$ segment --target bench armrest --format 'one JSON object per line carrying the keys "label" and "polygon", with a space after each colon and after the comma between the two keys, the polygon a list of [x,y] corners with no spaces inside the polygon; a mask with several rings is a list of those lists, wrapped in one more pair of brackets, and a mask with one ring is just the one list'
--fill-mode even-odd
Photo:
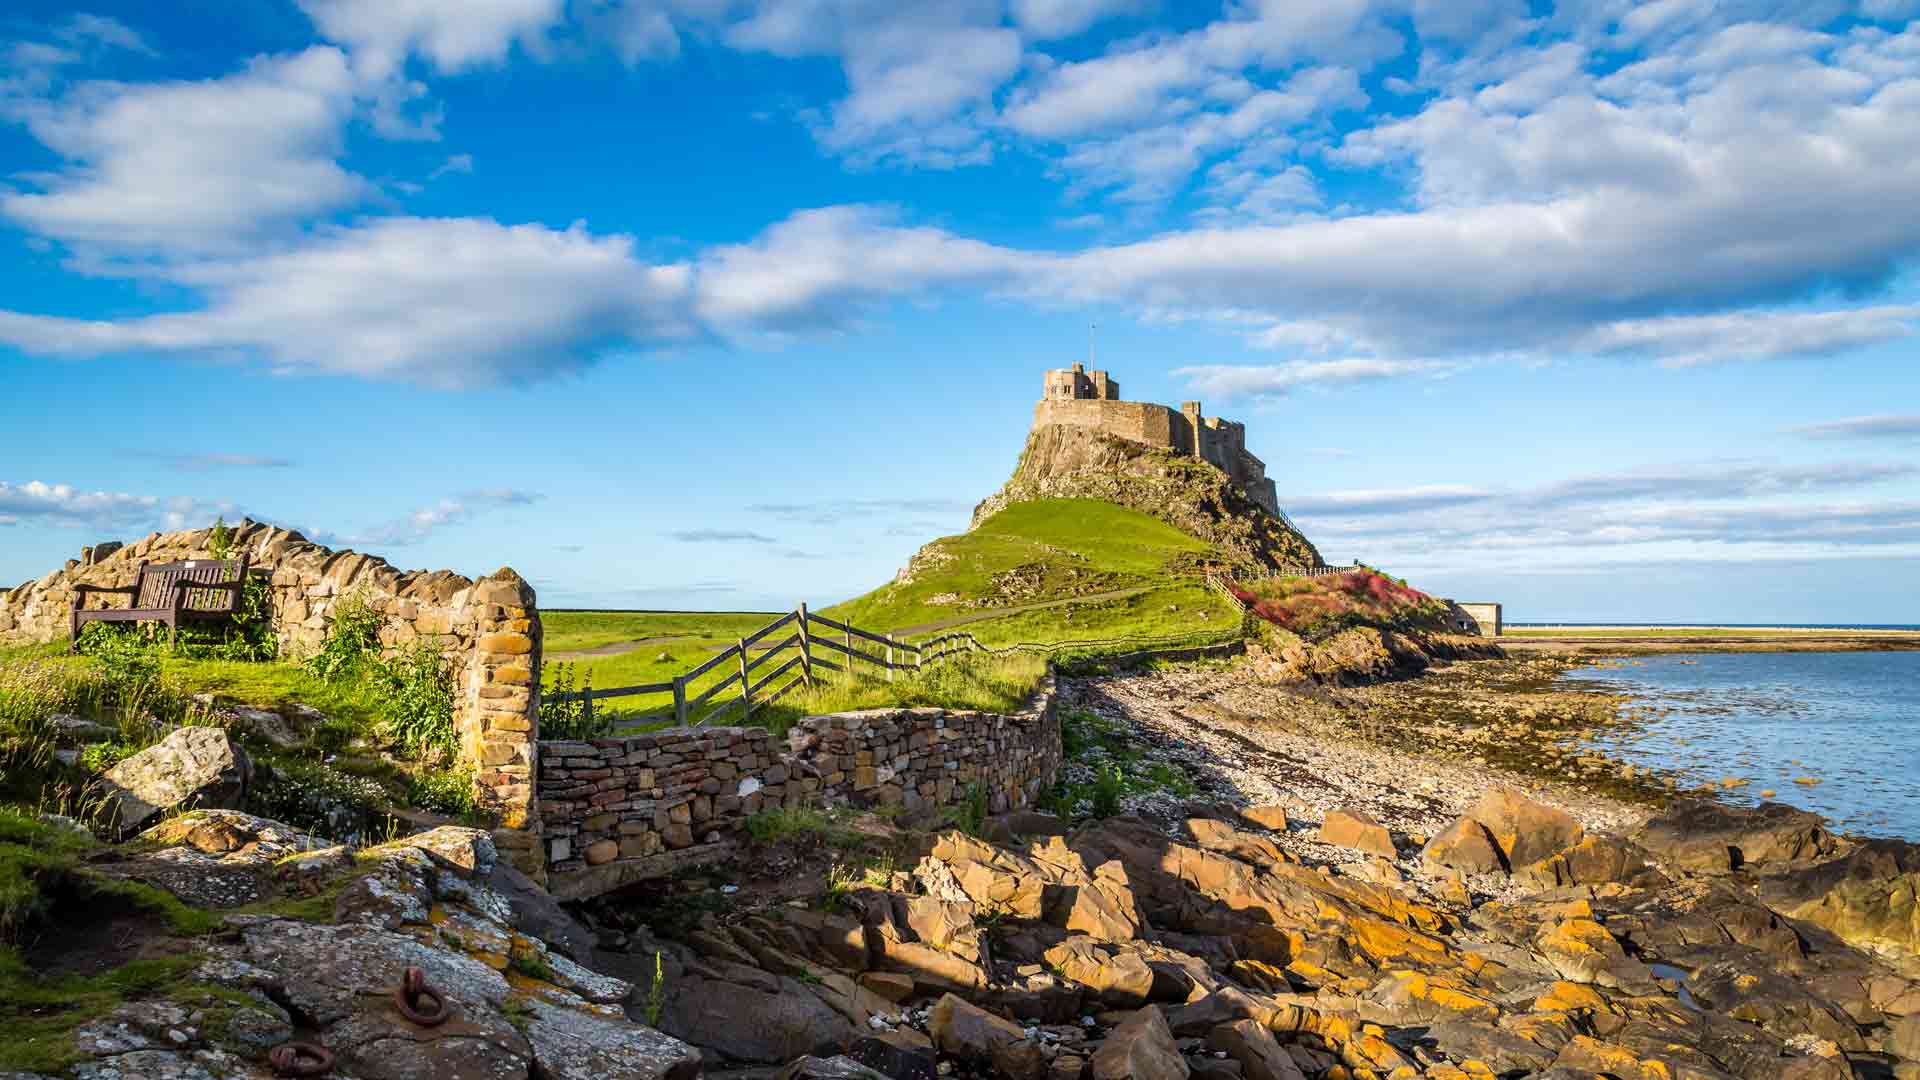
{"label": "bench armrest", "polygon": [[137,593],[137,586],[133,585],[116,587],[87,584],[76,584],[72,590],[77,594],[102,593],[119,593],[131,595]]}

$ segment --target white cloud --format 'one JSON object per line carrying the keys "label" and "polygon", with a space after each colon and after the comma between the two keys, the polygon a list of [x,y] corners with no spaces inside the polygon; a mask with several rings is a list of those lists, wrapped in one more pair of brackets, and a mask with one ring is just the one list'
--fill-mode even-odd
{"label": "white cloud", "polygon": [[1629,558],[1674,560],[1716,558],[1737,547],[1744,558],[1841,555],[1902,549],[1920,553],[1920,503],[1897,500],[1826,502],[1836,492],[1912,480],[1918,470],[1907,464],[1861,462],[1803,466],[1708,462],[1577,477],[1524,489],[1499,490],[1460,486],[1434,486],[1392,490],[1359,490],[1282,496],[1281,503],[1325,551],[1338,551],[1389,564],[1508,567],[1505,562],[1524,550],[1529,566],[1547,563],[1592,564]]}
{"label": "white cloud", "polygon": [[535,44],[565,16],[565,0],[299,0],[299,4],[323,37],[348,48],[367,77],[380,80],[401,69],[410,53],[419,53],[444,73],[504,61],[515,42]]}
{"label": "white cloud", "polygon": [[138,32],[119,20],[110,17],[87,13],[74,13],[55,26],[54,37],[77,47],[97,47],[122,50],[147,55],[154,55],[155,51]]}
{"label": "white cloud", "polygon": [[0,195],[0,211],[27,228],[89,250],[113,254],[229,250],[317,215],[352,204],[372,193],[368,182],[338,165],[343,128],[354,107],[355,84],[342,52],[317,46],[292,56],[257,59],[235,74],[215,80],[142,84],[83,83],[54,101],[32,100],[15,107],[34,136],[69,163],[40,183],[44,190]]}
{"label": "white cloud", "polygon": [[1679,316],[1617,322],[1598,327],[1579,338],[1578,347],[1600,353],[1622,353],[1656,356],[1669,366],[1685,367],[1730,361],[1825,355],[1912,337],[1920,328],[1920,305],[1891,305],[1875,307],[1810,312],[1792,311],[1737,312],[1702,316]]}
{"label": "white cloud", "polygon": [[1142,13],[1152,6],[1154,0],[1012,0],[1010,6],[1013,19],[1030,38],[1043,40],[1067,37],[1078,33],[1109,17]]}
{"label": "white cloud", "polygon": [[319,532],[310,534],[317,542],[333,546],[349,546],[380,549],[407,546],[421,542],[437,531],[468,522],[485,513],[500,509],[529,505],[540,500],[542,495],[512,489],[502,488],[462,493],[408,513],[400,518],[349,534]]}
{"label": "white cloud", "polygon": [[1880,415],[1857,417],[1791,428],[1791,432],[1819,439],[1920,439],[1920,415]]}
{"label": "white cloud", "polygon": [[1019,69],[1022,49],[1018,32],[1004,25],[1000,0],[952,0],[942,4],[904,5],[888,0],[762,0],[749,15],[726,26],[723,38],[735,48],[786,57],[833,56],[839,61],[849,88],[845,98],[834,104],[817,134],[823,146],[867,162],[896,159],[938,168],[984,160],[991,152],[976,114],[990,110],[993,92]]}
{"label": "white cloud", "polygon": [[1171,374],[1185,379],[1188,386],[1196,392],[1226,398],[1284,394],[1299,386],[1374,381],[1408,375],[1441,373],[1452,370],[1456,366],[1427,361],[1359,357],[1317,361],[1299,361],[1277,365],[1201,365],[1176,368]]}
{"label": "white cloud", "polygon": [[162,497],[103,491],[85,491],[66,484],[49,484],[35,480],[16,485],[0,480],[0,526],[34,523],[101,529],[178,529],[193,523],[212,520],[217,514],[234,512],[230,503],[214,503],[188,497]]}
{"label": "white cloud", "polygon": [[187,264],[169,272],[174,281],[201,289],[210,297],[204,309],[107,322],[0,312],[0,339],[30,351],[71,355],[164,352],[255,358],[287,371],[353,375],[453,387],[540,378],[578,369],[608,352],[688,339],[696,332],[684,319],[691,279],[687,267],[647,265],[634,257],[632,238],[472,219],[384,218],[353,228],[323,230],[310,241],[280,254]]}
{"label": "white cloud", "polygon": [[700,257],[698,310],[705,320],[718,326],[779,331],[841,328],[866,305],[882,299],[963,283],[995,285],[1037,263],[1035,257],[955,236],[940,229],[899,225],[894,214],[882,208],[853,206],[801,211],[772,227],[750,244],[716,248]]}

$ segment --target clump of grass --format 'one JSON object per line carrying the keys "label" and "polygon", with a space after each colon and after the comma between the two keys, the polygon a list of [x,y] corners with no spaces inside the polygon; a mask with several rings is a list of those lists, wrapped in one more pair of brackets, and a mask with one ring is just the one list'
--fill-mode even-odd
{"label": "clump of grass", "polygon": [[375,734],[412,757],[429,761],[451,760],[457,753],[457,738],[453,723],[453,670],[447,658],[430,642],[417,642],[390,655],[383,653],[379,640],[380,618],[357,593],[337,602],[333,622],[320,648],[301,664],[315,678],[337,687],[351,687],[373,703]]}
{"label": "clump of grass", "polygon": [[413,806],[465,820],[474,818],[477,813],[474,776],[470,770],[447,770],[427,769],[409,777],[407,800]]}
{"label": "clump of grass", "polygon": [[655,951],[653,975],[643,1007],[649,1026],[657,1026],[665,1003],[666,976],[662,954]]}
{"label": "clump of grass", "polygon": [[515,971],[529,978],[550,983],[555,981],[556,976],[552,967],[537,950],[530,947],[512,951],[509,957],[509,966]]}

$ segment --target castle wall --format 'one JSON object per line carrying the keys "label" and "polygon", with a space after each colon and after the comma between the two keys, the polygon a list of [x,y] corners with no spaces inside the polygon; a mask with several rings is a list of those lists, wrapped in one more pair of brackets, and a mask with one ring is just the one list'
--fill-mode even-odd
{"label": "castle wall", "polygon": [[1191,434],[1184,417],[1165,406],[1150,403],[1078,399],[1074,400],[1043,400],[1036,406],[1035,425],[1054,424],[1092,428],[1148,445],[1173,449],[1184,449],[1191,444]]}
{"label": "castle wall", "polygon": [[1279,516],[1276,486],[1267,476],[1264,463],[1246,450],[1244,424],[1215,417],[1203,417],[1201,402],[1185,401],[1179,410],[1153,403],[1117,401],[1119,386],[1103,372],[1088,373],[1079,363],[1071,368],[1049,371],[1043,377],[1043,396],[1035,411],[1034,426],[1059,425],[1094,429],[1106,434],[1200,458],[1220,469],[1256,504]]}

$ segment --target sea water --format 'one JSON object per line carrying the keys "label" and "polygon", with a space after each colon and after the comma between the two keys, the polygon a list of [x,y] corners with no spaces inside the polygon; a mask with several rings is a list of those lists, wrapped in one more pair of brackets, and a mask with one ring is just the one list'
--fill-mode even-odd
{"label": "sea water", "polygon": [[1771,798],[1823,814],[1844,831],[1920,841],[1920,652],[1858,652],[1667,654],[1619,660],[1566,672],[1560,685],[1630,695],[1636,702],[1627,708],[1640,722],[1594,740],[1595,747],[1619,760],[1678,772],[1686,785],[1745,778],[1746,785],[1723,789],[1730,801],[1752,803],[1770,788]]}

